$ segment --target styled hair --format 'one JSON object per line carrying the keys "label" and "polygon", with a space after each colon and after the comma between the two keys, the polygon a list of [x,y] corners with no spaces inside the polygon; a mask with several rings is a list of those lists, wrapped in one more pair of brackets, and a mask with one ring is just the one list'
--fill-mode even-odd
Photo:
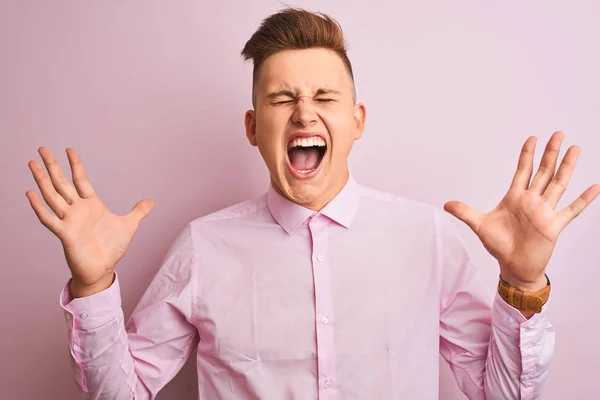
{"label": "styled hair", "polygon": [[[241,52],[242,57],[246,60],[253,60],[252,103],[256,106],[255,88],[260,72],[261,66],[268,57],[280,51],[316,48],[323,48],[331,50],[337,53],[343,62],[354,84],[354,78],[351,64],[347,54],[347,49],[341,26],[338,22],[327,14],[310,12],[303,9],[293,8],[288,8],[264,19],[257,30],[247,42]],[[356,97],[353,86],[353,97]]]}

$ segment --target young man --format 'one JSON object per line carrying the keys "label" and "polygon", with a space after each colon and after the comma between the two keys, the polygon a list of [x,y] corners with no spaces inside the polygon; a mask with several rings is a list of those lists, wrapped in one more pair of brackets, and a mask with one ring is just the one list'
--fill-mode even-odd
{"label": "young man", "polygon": [[432,206],[365,188],[354,181],[347,166],[349,152],[364,130],[366,106],[356,103],[352,71],[340,27],[329,16],[291,9],[266,18],[241,53],[254,62],[253,109],[245,113],[247,140],[260,151],[272,178],[270,190],[262,196],[191,221],[174,242],[157,274],[128,321],[124,323],[116,264],[124,254],[141,220],[154,206],[151,200],[140,201],[126,217],[112,214],[97,197],[75,150],[67,149],[75,186],[69,183],[47,147],[39,150],[50,176],[33,160],[29,165],[52,215],[32,190],[26,193],[39,220],[61,239],[72,276],[59,299],[67,317],[72,356],[79,367],[78,382],[95,399],[153,399],[180,369],[197,343],[198,390],[201,399],[438,399],[438,353],[448,361],[462,391],[471,399],[532,399],[540,397],[554,348],[554,331],[544,315],[550,287],[544,271],[561,230],[600,193],[600,185],[593,185],[565,210],[554,212],[573,171],[580,148],[573,146],[568,150],[556,174],[557,155],[564,136],[560,131],[553,135],[531,184],[535,136],[525,141],[512,185],[498,206],[488,213],[480,213],[459,202],[448,202],[444,209],[469,225],[500,264],[500,282],[494,300],[456,230],[451,216]]}

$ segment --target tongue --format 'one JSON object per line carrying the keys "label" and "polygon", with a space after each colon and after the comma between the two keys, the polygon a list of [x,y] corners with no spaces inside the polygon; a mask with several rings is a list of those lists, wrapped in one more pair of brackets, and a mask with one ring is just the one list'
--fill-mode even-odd
{"label": "tongue", "polygon": [[303,148],[294,148],[289,151],[289,157],[292,167],[296,170],[311,170],[317,167],[319,162],[319,153],[317,149],[313,147]]}

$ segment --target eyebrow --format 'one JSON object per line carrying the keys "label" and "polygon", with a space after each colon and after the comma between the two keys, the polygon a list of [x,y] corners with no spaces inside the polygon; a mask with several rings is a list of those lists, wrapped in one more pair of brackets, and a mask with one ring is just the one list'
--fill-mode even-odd
{"label": "eyebrow", "polygon": [[324,94],[341,94],[341,92],[337,90],[333,89],[321,88],[316,92],[315,96],[321,95]]}
{"label": "eyebrow", "polygon": [[[293,98],[295,97],[295,94],[293,93],[289,90],[284,89],[279,91],[270,93],[267,95],[267,99],[270,100],[281,96],[285,96]],[[319,88],[315,94],[315,96],[317,96],[325,94],[341,94],[341,92],[337,90],[333,89],[323,88]]]}

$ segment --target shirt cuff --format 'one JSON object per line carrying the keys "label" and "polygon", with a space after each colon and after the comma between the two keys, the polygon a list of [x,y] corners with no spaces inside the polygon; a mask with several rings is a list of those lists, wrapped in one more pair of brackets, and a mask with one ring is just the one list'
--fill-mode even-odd
{"label": "shirt cuff", "polygon": [[520,338],[522,330],[532,333],[546,329],[546,311],[550,302],[550,299],[543,305],[541,313],[536,313],[529,319],[525,318],[521,312],[504,301],[500,295],[496,291],[492,313],[492,324],[506,334],[514,338]]}
{"label": "shirt cuff", "polygon": [[74,329],[87,330],[95,328],[104,324],[115,318],[121,310],[121,301],[119,281],[117,274],[115,270],[115,278],[111,286],[104,290],[89,296],[72,299],[70,291],[70,286],[72,278],[67,282],[60,295],[59,302],[61,306],[68,314],[72,320]]}

